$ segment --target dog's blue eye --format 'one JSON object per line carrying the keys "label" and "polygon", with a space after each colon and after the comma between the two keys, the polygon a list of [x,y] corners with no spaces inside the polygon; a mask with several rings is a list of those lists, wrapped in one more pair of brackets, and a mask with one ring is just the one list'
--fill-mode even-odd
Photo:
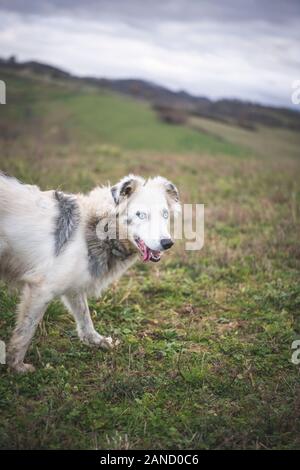
{"label": "dog's blue eye", "polygon": [[166,209],[164,210],[163,211],[163,217],[166,219],[168,219],[169,215],[168,211]]}
{"label": "dog's blue eye", "polygon": [[139,211],[135,214],[142,220],[143,220],[147,218],[147,216],[145,212],[141,212]]}

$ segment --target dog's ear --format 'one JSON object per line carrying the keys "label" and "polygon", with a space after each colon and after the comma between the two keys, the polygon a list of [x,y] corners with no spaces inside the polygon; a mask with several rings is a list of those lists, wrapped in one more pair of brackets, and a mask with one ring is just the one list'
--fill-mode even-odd
{"label": "dog's ear", "polygon": [[111,188],[111,193],[116,205],[118,205],[122,202],[129,198],[135,191],[145,183],[144,179],[138,176],[133,175],[129,175],[124,177],[121,181]]}
{"label": "dog's ear", "polygon": [[176,186],[171,182],[165,178],[159,176],[154,179],[155,180],[161,185],[162,185],[166,193],[168,203],[172,212],[174,212],[174,214],[177,214],[181,212],[181,206],[180,201],[179,192]]}

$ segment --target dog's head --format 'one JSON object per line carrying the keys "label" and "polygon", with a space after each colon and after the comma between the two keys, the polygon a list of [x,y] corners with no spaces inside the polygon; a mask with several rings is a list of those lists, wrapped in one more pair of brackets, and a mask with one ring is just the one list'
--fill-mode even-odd
{"label": "dog's head", "polygon": [[159,176],[147,180],[133,175],[129,175],[121,180],[119,183],[111,188],[111,192],[120,218],[126,225],[127,235],[128,239],[135,248],[141,254],[143,261],[159,262],[162,252],[172,247],[173,243],[170,234],[170,215],[180,212],[181,208],[179,200],[179,194],[175,185],[166,179]]}

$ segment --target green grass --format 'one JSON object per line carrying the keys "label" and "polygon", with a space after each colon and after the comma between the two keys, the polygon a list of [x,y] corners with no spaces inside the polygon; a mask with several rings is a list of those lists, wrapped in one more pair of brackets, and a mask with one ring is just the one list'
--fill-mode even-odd
{"label": "green grass", "polygon": [[[228,144],[213,136],[161,124],[145,104],[108,93],[79,89],[67,84],[58,86],[15,77],[6,81],[13,104],[1,108],[0,167],[28,181],[41,184],[43,188],[60,187],[66,190],[88,190],[96,183],[116,180],[128,172],[166,175],[178,185],[184,202],[205,202],[205,246],[200,252],[186,252],[182,241],[156,266],[146,266],[139,263],[100,299],[90,299],[92,316],[97,330],[121,340],[120,347],[110,354],[86,347],[79,342],[72,319],[58,301],[51,304],[28,352],[28,360],[36,365],[37,373],[20,377],[0,365],[0,448],[94,448],[293,449],[300,449],[299,367],[291,363],[291,341],[300,337],[299,236],[300,222],[299,159],[294,155],[265,154],[263,145],[246,153],[246,142]],[[0,337],[6,341],[12,333],[17,296],[3,286],[0,290]],[[272,131],[272,140],[281,139],[283,134]]]}
{"label": "green grass", "polygon": [[[61,127],[75,140],[83,144],[101,140],[106,144],[113,144],[125,149],[141,151],[146,150],[164,152],[180,152],[207,151],[213,154],[219,153],[242,156],[246,153],[243,148],[229,142],[224,142],[211,136],[188,127],[178,126],[172,126],[158,121],[154,112],[148,104],[134,100],[128,97],[112,93],[103,89],[87,89],[75,85],[67,87],[51,84],[46,85],[29,78],[21,79],[9,74],[3,77],[7,81],[8,97],[8,106],[11,116],[23,118],[30,114]],[[18,104],[21,99],[23,105],[20,110]]]}
{"label": "green grass", "polygon": [[193,118],[188,121],[191,127],[207,133],[212,137],[218,138],[237,146],[241,146],[247,154],[270,158],[283,158],[287,157],[296,158],[300,158],[300,137],[299,132],[292,131],[287,129],[276,129],[264,126],[259,126],[254,130],[247,130],[237,126],[227,124],[203,118]]}

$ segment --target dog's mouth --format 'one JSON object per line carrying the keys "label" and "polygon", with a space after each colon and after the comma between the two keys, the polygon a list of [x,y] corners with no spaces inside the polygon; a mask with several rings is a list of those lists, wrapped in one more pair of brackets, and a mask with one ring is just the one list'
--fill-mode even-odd
{"label": "dog's mouth", "polygon": [[135,238],[135,242],[138,248],[142,258],[144,262],[152,261],[153,262],[159,262],[161,258],[161,253],[160,251],[152,250],[144,243],[144,241],[139,238]]}

